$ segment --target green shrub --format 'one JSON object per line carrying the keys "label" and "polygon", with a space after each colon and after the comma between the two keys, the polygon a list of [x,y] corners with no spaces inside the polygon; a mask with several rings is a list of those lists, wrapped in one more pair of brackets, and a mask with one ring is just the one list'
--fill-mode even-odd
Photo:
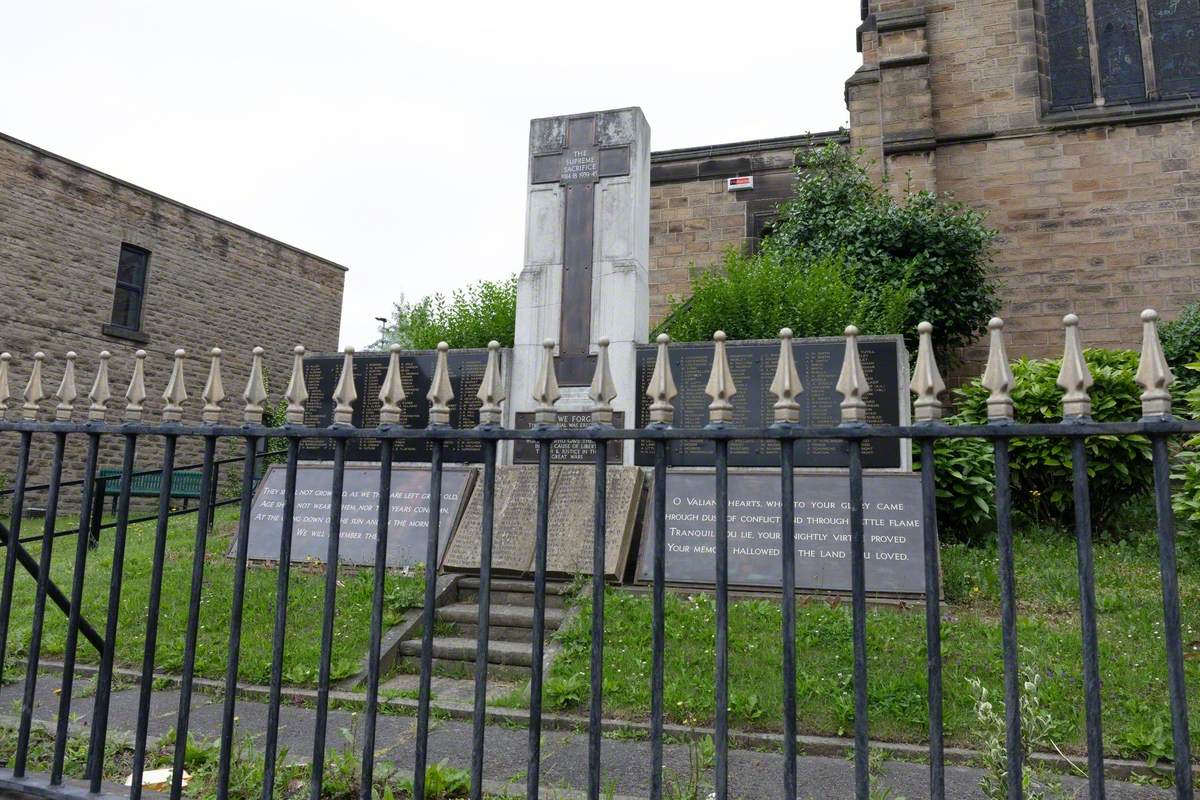
{"label": "green shrub", "polygon": [[1164,354],[1180,384],[1187,389],[1200,385],[1200,372],[1187,366],[1200,356],[1200,303],[1194,303],[1185,307],[1176,319],[1162,324],[1159,329]]}
{"label": "green shrub", "polygon": [[813,258],[841,256],[848,269],[847,281],[862,291],[874,291],[886,287],[902,287],[912,295],[903,321],[890,332],[904,331],[908,336],[922,319],[932,322],[937,330],[939,349],[952,350],[974,342],[998,308],[997,287],[991,276],[989,251],[996,232],[984,226],[982,214],[944,197],[925,192],[905,192],[902,200],[894,199],[887,187],[876,184],[856,156],[838,145],[832,144],[801,156],[794,198],[780,206],[779,213],[763,249],[778,254],[783,262],[802,252]]}
{"label": "green shrub", "polygon": [[796,255],[784,256],[774,253],[743,255],[732,249],[725,254],[723,269],[700,274],[693,283],[689,300],[672,299],[672,311],[655,332],[667,332],[677,341],[707,341],[716,330],[724,330],[732,340],[774,338],[782,327],[791,327],[796,336],[838,336],[853,321],[863,333],[895,333],[902,325],[913,293],[898,285],[887,285],[871,293],[857,290],[846,281],[847,270],[838,257],[828,256],[812,262]]}
{"label": "green shrub", "polygon": [[[941,542],[956,541],[975,544],[988,540],[994,529],[992,525],[995,489],[993,451],[991,444],[983,439],[949,438],[937,441],[934,447],[935,461],[938,531]],[[919,469],[918,455],[914,454],[914,462]]]}
{"label": "green shrub", "polygon": [[412,304],[403,299],[394,305],[391,321],[383,327],[380,338],[369,347],[378,351],[396,343],[407,349],[433,349],[443,340],[453,348],[483,348],[493,339],[503,346],[512,346],[514,338],[516,311],[516,276],[506,280],[496,281],[483,280],[453,292],[449,298],[440,292],[427,296]]}
{"label": "green shrub", "polygon": [[[1188,440],[1176,456],[1171,477],[1176,488],[1173,494],[1173,505],[1181,537],[1193,546],[1200,545],[1200,435]],[[1178,415],[1200,420],[1200,385],[1188,391]],[[1200,375],[1200,361],[1185,365],[1183,372]]]}
{"label": "green shrub", "polygon": [[[1051,522],[1068,527],[1073,521],[1072,465],[1068,438],[1012,438],[1009,448],[1015,508],[1039,522]],[[1148,491],[1153,481],[1149,441],[1143,436],[1097,436],[1086,439],[1092,517],[1095,530],[1105,530],[1114,511],[1129,498]],[[1093,419],[1100,422],[1130,421],[1141,418],[1140,389],[1134,380],[1139,357],[1136,351],[1091,349],[1085,351],[1085,359],[1095,381],[1090,393]],[[1062,391],[1056,384],[1061,361],[1055,359],[1021,359],[1013,364],[1014,385],[1012,393],[1016,421],[1024,423],[1060,422]],[[986,423],[988,390],[977,380],[957,391],[955,423]]]}

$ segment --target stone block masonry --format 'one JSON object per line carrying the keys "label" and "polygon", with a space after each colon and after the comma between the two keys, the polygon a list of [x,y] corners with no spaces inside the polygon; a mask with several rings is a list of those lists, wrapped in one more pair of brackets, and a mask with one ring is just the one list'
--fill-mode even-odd
{"label": "stone block masonry", "polygon": [[[1066,108],[1051,103],[1045,2],[1035,0],[869,0],[856,37],[863,64],[844,84],[851,125],[846,135],[826,134],[657,152],[652,156],[650,293],[652,326],[666,316],[671,297],[686,298],[696,271],[714,268],[727,247],[753,248],[780,200],[791,196],[793,151],[834,139],[862,153],[871,174],[898,194],[908,188],[944,192],[986,213],[986,223],[1000,232],[993,253],[1012,356],[1059,356],[1061,317],[1071,311],[1087,320],[1081,333],[1085,346],[1126,347],[1137,339],[1139,309],[1154,306],[1168,321],[1200,296],[1200,99],[1195,95],[1168,97],[1149,86],[1145,100]],[[983,343],[967,349],[951,380],[978,375],[986,355]],[[724,177],[754,175],[753,192],[726,193]]]}
{"label": "stone block masonry", "polygon": [[[263,346],[272,401],[282,394],[289,374],[292,348],[300,342],[313,351],[331,351],[337,348],[345,268],[329,261],[6,136],[0,137],[0,349],[13,353],[11,384],[15,395],[23,389],[36,351],[46,352],[45,385],[48,394],[58,387],[67,350],[78,352],[77,379],[83,395],[90,388],[101,349],[111,351],[112,418],[118,419],[136,349],[146,349],[147,420],[157,421],[175,348],[188,350],[186,422],[199,422],[200,396],[208,370],[208,350],[222,348],[228,423],[240,419],[241,395],[249,373],[251,348]],[[117,266],[123,242],[150,251],[140,337],[110,336]],[[41,483],[48,476],[53,436],[34,436],[30,483]],[[161,463],[161,443],[149,437],[139,443],[138,468],[157,468]],[[84,443],[79,436],[69,442],[64,478],[80,476]],[[16,467],[16,435],[0,436],[0,462]],[[100,466],[120,466],[119,437],[107,437]],[[200,461],[197,442],[181,442],[178,464]],[[78,419],[86,412],[86,398],[79,399],[76,412]],[[44,498],[32,496],[26,505],[44,505]]]}

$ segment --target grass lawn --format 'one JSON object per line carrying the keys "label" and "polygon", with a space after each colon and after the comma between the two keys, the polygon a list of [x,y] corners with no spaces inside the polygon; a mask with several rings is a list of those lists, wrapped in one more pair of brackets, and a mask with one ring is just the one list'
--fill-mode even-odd
{"label": "grass lawn", "polygon": [[[1151,534],[1142,534],[1135,544],[1100,544],[1095,548],[1106,750],[1111,754],[1140,758],[1171,757],[1171,746],[1157,553]],[[1056,531],[1030,528],[1017,537],[1016,551],[1020,657],[1043,674],[1041,701],[1054,718],[1052,741],[1067,752],[1084,752],[1084,722],[1078,594],[1073,540]],[[968,679],[978,676],[996,697],[1003,698],[997,555],[995,548],[943,546],[945,607],[943,622],[945,725],[948,743],[970,746],[979,742]],[[923,609],[876,608],[868,616],[870,730],[873,738],[917,742],[927,739],[926,656]],[[853,731],[852,647],[850,606],[816,601],[797,607],[797,699],[801,733],[847,734]],[[781,614],[777,599],[737,602],[730,609],[730,707],[732,724],[740,728],[778,729],[782,727]],[[715,602],[707,595],[667,594],[664,704],[668,720],[689,725],[712,722],[714,697]],[[645,718],[650,709],[651,603],[649,596],[610,590],[606,597],[604,701],[607,715]],[[558,634],[564,646],[546,683],[546,697],[551,708],[586,708],[590,639],[590,593],[573,625]],[[1200,563],[1181,557],[1181,602],[1194,754],[1200,750]]]}
{"label": "grass lawn", "polygon": [[[236,534],[237,508],[218,509],[215,528],[207,543],[196,667],[198,677],[224,678],[228,642],[234,563],[227,555]],[[181,671],[189,601],[196,516],[182,515],[170,519],[156,653],[156,668],[174,672]],[[317,678],[324,590],[324,568],[297,564],[291,569],[284,667],[284,682],[301,685],[314,684]],[[145,642],[146,617],[156,528],[152,522],[129,526],[116,653],[117,664],[140,668]],[[277,571],[273,565],[251,565],[247,573],[239,671],[242,680],[266,684],[271,668]],[[372,570],[341,568],[337,595],[332,673],[335,680],[357,673],[368,646],[372,585]],[[103,634],[107,611],[114,531],[106,529],[97,548],[89,553],[82,615]],[[9,657],[27,655],[36,582],[18,565],[9,641]],[[395,625],[404,609],[421,603],[423,579],[394,573],[387,577],[384,623]],[[65,648],[66,616],[48,600],[42,657],[61,657]],[[62,536],[54,544],[52,577],[69,597],[76,538]],[[80,635],[79,660],[98,663],[97,652]],[[40,533],[41,520],[25,520],[22,535]],[[40,543],[26,544],[36,560],[40,551]],[[59,518],[59,531],[69,526],[73,520]]]}

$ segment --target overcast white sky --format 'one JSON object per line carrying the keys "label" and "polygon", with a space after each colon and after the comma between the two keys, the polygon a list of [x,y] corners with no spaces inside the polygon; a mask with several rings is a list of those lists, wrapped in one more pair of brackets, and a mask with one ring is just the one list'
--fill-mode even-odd
{"label": "overcast white sky", "polygon": [[11,4],[0,37],[0,59],[5,75],[1,131],[348,266],[341,343],[363,345],[375,338],[377,316],[388,316],[393,301],[518,272],[522,265],[527,128],[529,118],[625,106],[641,105],[651,126],[655,150],[833,129],[847,122],[842,83],[861,62],[854,46],[858,0],[746,2],[709,8],[703,3],[608,0],[519,3],[208,0],[202,3],[86,0]]}

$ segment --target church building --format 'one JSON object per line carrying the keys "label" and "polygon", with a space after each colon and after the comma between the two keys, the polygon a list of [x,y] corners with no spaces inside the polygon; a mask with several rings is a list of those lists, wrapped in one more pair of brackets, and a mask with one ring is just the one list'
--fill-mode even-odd
{"label": "church building", "polygon": [[[1087,346],[1126,347],[1139,338],[1139,310],[1155,306],[1168,320],[1200,296],[1200,0],[862,0],[862,23],[854,34],[863,64],[844,84],[851,128],[847,131],[655,152],[652,157],[650,272],[651,325],[666,316],[670,297],[686,296],[694,270],[712,267],[729,246],[753,248],[779,201],[790,196],[796,150],[835,141],[861,152],[875,174],[899,192],[906,186],[945,193],[988,214],[985,223],[999,231],[993,255],[1014,355],[1053,356],[1061,351],[1061,316],[1072,311],[1081,316]],[[981,350],[965,354],[974,363],[986,358]]]}

